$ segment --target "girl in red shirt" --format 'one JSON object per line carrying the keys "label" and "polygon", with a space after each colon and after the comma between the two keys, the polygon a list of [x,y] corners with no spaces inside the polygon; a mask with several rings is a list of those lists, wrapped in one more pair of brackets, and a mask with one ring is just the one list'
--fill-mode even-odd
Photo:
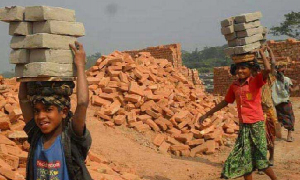
{"label": "girl in red shirt", "polygon": [[256,60],[231,65],[231,73],[238,76],[238,80],[232,83],[224,100],[218,104],[199,119],[199,123],[202,123],[204,119],[225,107],[230,103],[236,101],[237,105],[240,128],[237,140],[233,149],[225,162],[221,176],[226,179],[244,176],[245,180],[252,180],[252,172],[256,169],[262,170],[264,172],[273,180],[277,179],[271,167],[267,158],[267,142],[265,134],[263,110],[261,104],[261,95],[262,87],[266,82],[267,77],[271,70],[270,65],[264,54],[264,47],[258,51],[263,58],[264,70],[255,77],[251,76],[253,70],[258,66],[259,66]]}

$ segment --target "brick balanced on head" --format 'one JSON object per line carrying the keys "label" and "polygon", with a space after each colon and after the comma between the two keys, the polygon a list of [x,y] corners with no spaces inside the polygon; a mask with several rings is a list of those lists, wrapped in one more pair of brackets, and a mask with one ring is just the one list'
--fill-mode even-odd
{"label": "brick balanced on head", "polygon": [[267,29],[261,25],[260,20],[262,16],[261,12],[257,12],[251,13],[244,14],[237,16],[228,18],[220,22],[222,27],[221,32],[225,38],[228,42],[229,47],[225,49],[225,54],[229,56],[236,55],[244,54],[250,52],[255,49],[259,48],[266,40]]}
{"label": "brick balanced on head", "polygon": [[75,21],[75,11],[73,10],[56,7],[39,6],[25,7],[15,6],[13,7],[8,7],[0,9],[0,20],[9,23],[9,35],[13,36],[11,42],[10,46],[12,49],[10,56],[10,64],[16,64],[15,73],[16,77],[37,77],[41,76],[56,77],[72,77],[76,75],[73,63],[73,54],[69,47],[69,44],[74,44],[77,37],[85,36],[85,30],[83,24]]}

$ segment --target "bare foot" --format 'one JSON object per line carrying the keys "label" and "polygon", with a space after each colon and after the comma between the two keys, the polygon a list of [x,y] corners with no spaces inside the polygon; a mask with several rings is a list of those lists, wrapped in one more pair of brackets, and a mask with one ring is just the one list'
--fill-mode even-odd
{"label": "bare foot", "polygon": [[274,159],[269,159],[269,164],[270,166],[274,166]]}
{"label": "bare foot", "polygon": [[293,142],[294,140],[294,138],[292,137],[287,137],[287,142]]}
{"label": "bare foot", "polygon": [[293,140],[294,140],[292,136],[292,133],[289,129],[287,137],[287,142],[293,142]]}

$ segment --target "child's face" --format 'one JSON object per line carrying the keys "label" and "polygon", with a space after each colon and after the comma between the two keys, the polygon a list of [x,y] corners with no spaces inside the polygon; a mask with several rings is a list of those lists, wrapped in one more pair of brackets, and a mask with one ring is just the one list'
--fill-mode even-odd
{"label": "child's face", "polygon": [[248,67],[244,66],[238,66],[236,71],[236,75],[237,74],[239,79],[248,79],[246,78],[250,77],[251,73],[251,71]]}
{"label": "child's face", "polygon": [[66,114],[65,110],[63,110],[59,111],[59,110],[56,106],[52,105],[50,106],[46,106],[42,103],[41,102],[37,102],[34,106],[34,118],[37,125],[40,129],[41,129],[42,133],[47,134],[52,132],[56,130],[61,127],[63,118],[66,118]]}

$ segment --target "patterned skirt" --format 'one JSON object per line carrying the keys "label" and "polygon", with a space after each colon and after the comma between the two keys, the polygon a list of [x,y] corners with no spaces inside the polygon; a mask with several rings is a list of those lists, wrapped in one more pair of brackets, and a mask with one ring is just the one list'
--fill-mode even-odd
{"label": "patterned skirt", "polygon": [[246,175],[252,173],[256,169],[263,170],[269,167],[269,162],[267,158],[267,143],[265,129],[264,125],[264,121],[262,121],[252,124],[241,124],[239,133],[234,147],[230,154],[225,162],[221,176],[221,177],[226,179],[230,178],[234,178]]}
{"label": "patterned skirt", "polygon": [[275,126],[277,122],[277,120],[276,113],[274,108],[263,108],[265,119],[265,124],[266,134],[268,149],[269,149],[274,147],[274,143],[276,138],[276,130]]}
{"label": "patterned skirt", "polygon": [[285,129],[294,131],[295,116],[294,115],[292,107],[292,103],[290,101],[279,104],[279,105],[276,106],[276,108],[278,121],[283,125]]}

